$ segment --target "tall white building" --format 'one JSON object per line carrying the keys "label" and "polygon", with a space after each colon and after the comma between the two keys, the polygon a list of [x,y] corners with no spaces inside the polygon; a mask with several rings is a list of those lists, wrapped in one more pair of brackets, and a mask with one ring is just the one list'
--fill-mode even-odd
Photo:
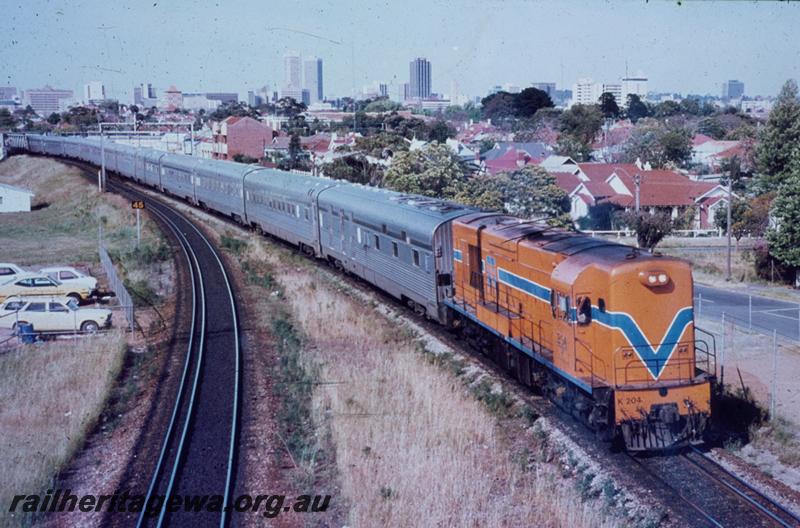
{"label": "tall white building", "polygon": [[594,96],[595,91],[594,87],[595,83],[591,78],[581,78],[573,85],[572,92],[572,105],[578,104],[585,105],[595,104],[598,100]]}
{"label": "tall white building", "polygon": [[101,81],[91,81],[84,85],[84,103],[94,103],[104,101],[106,98],[105,88]]}
{"label": "tall white building", "polygon": [[306,57],[303,62],[303,89],[308,90],[311,104],[324,100],[323,83],[323,62],[321,58],[313,57]]}
{"label": "tall white building", "polygon": [[634,94],[640,97],[640,99],[644,100],[648,93],[648,78],[639,71],[636,76],[627,76],[622,78],[622,93],[623,99],[626,103],[628,94]]}
{"label": "tall white building", "polygon": [[572,104],[579,104],[586,105],[597,104],[602,94],[607,92],[612,94],[618,106],[622,107],[625,103],[625,97],[623,97],[623,88],[622,84],[616,83],[605,83],[595,82],[589,78],[581,78],[573,86]]}
{"label": "tall white building", "polygon": [[300,54],[296,52],[290,51],[284,55],[284,83],[281,90],[281,97],[291,97],[300,103],[302,100],[302,95],[301,60]]}

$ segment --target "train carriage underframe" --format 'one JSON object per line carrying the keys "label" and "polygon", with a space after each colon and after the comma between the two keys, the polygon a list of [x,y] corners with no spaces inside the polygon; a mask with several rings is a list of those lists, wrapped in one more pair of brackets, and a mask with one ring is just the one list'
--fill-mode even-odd
{"label": "train carriage underframe", "polygon": [[688,416],[681,416],[675,403],[667,403],[649,410],[641,409],[639,419],[624,420],[616,425],[614,404],[616,395],[625,394],[625,390],[615,390],[611,387],[594,387],[590,394],[502,338],[488,331],[474,320],[455,311],[450,318],[451,326],[467,343],[521,383],[552,401],[557,407],[577,420],[594,432],[598,440],[629,451],[654,451],[703,444],[708,418],[707,414],[690,412]]}

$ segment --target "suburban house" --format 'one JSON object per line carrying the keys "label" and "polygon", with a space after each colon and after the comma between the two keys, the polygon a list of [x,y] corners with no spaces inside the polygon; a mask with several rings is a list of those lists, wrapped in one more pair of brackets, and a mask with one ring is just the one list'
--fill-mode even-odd
{"label": "suburban house", "polygon": [[623,210],[635,210],[638,178],[639,209],[653,214],[660,211],[668,212],[672,218],[677,218],[685,213],[691,207],[695,208],[693,229],[709,229],[715,227],[714,220],[716,209],[727,205],[727,190],[717,183],[695,181],[680,173],[670,170],[644,168],[636,164],[577,163],[568,158],[552,156],[540,164],[556,177],[557,184],[569,195],[571,204],[570,216],[576,221],[588,215],[591,207],[605,203],[614,205]]}
{"label": "suburban house", "polygon": [[29,212],[31,209],[31,203],[34,193],[26,189],[0,183],[0,213],[21,212]]}
{"label": "suburban house", "polygon": [[703,134],[696,134],[692,141],[693,148],[692,153],[692,162],[710,166],[711,167],[718,165],[721,160],[736,155],[743,157],[744,151],[744,147],[741,141],[716,140]]}
{"label": "suburban house", "polygon": [[231,116],[223,120],[211,124],[213,142],[212,149],[213,159],[230,160],[239,154],[258,159],[262,159],[266,146],[273,141],[273,129],[257,120],[250,117],[243,117]]}
{"label": "suburban house", "polygon": [[491,175],[506,171],[513,171],[528,165],[536,165],[540,163],[552,153],[551,149],[547,145],[537,142],[496,142],[493,148],[480,155],[480,169]]}

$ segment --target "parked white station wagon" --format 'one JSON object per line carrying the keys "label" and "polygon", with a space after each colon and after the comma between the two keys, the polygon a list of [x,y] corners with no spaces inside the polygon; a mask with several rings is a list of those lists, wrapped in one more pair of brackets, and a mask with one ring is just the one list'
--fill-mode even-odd
{"label": "parked white station wagon", "polygon": [[79,308],[76,300],[70,297],[27,296],[23,297],[15,296],[8,299],[0,305],[0,328],[16,328],[18,324],[30,323],[36,332],[62,332],[81,331],[92,334],[102,328],[107,328],[111,326],[112,311],[104,308]]}

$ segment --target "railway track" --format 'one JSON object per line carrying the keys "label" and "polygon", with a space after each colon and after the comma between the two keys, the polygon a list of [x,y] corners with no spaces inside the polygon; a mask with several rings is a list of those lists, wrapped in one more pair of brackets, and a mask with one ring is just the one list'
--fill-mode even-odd
{"label": "railway track", "polygon": [[222,503],[220,511],[189,512],[184,509],[172,512],[164,507],[151,516],[142,511],[135,526],[227,526],[230,520],[227,506],[231,504],[237,454],[240,390],[240,358],[239,329],[235,300],[230,280],[218,254],[205,235],[188,219],[164,203],[127,185],[109,181],[109,189],[136,199],[145,200],[147,208],[177,239],[190,272],[192,301],[191,327],[178,389],[172,405],[172,411],[147,491],[147,504],[157,503],[159,497],[189,495],[219,497]]}
{"label": "railway track", "polygon": [[800,528],[800,518],[772,499],[766,496],[729,471],[698,449],[692,448],[679,454],[641,458],[630,454],[626,456],[648,474],[669,494],[698,519],[691,526],[709,526],[719,528],[740,527],[744,528],[767,527]]}

